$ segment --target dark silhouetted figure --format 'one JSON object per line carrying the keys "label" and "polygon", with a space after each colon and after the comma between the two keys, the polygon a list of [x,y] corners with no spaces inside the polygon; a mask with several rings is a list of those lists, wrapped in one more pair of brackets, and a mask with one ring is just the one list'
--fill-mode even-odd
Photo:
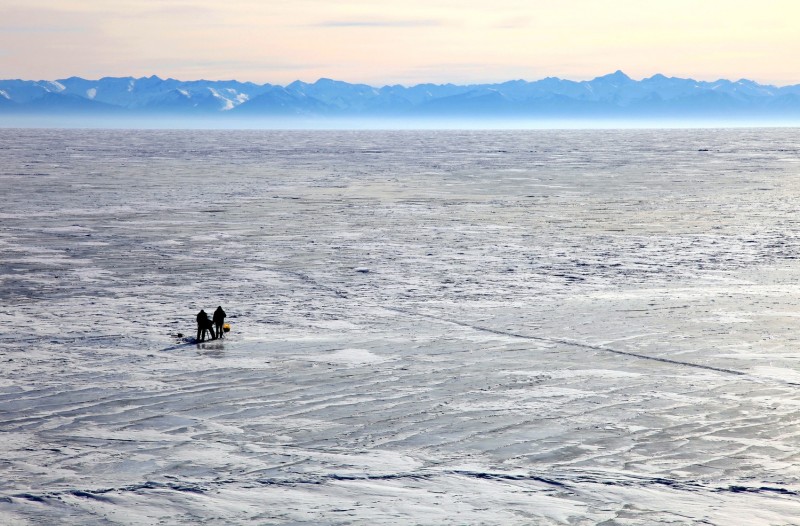
{"label": "dark silhouetted figure", "polygon": [[216,332],[217,336],[221,338],[224,337],[224,322],[226,315],[224,310],[219,305],[213,314],[213,322],[216,328]]}
{"label": "dark silhouetted figure", "polygon": [[202,309],[197,315],[197,334],[196,341],[200,342],[205,340],[206,332],[210,330],[212,339],[214,339],[214,334],[213,327],[210,321],[206,312]]}

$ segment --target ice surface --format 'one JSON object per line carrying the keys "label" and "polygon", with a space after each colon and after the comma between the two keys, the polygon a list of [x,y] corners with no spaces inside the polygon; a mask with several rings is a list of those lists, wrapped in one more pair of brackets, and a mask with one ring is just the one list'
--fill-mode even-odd
{"label": "ice surface", "polygon": [[[796,130],[529,132],[236,132],[0,130],[0,432],[0,524],[53,524],[799,524],[800,367],[798,348],[800,149]],[[195,312],[224,306],[233,330],[222,340],[193,344]]]}

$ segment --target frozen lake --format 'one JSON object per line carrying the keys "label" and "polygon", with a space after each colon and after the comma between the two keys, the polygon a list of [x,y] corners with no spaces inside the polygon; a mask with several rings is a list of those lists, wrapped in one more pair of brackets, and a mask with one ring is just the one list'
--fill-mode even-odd
{"label": "frozen lake", "polygon": [[[800,130],[733,130],[473,132],[235,132],[0,130],[0,524],[221,524],[784,525],[800,521]],[[233,330],[224,340],[197,345],[175,335],[194,335],[196,311],[224,306]]]}

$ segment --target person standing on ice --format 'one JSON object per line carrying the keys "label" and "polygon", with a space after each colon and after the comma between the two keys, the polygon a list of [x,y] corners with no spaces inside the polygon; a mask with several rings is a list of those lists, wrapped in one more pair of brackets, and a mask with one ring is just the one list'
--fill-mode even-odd
{"label": "person standing on ice", "polygon": [[216,329],[216,333],[218,337],[222,338],[224,334],[224,322],[226,315],[224,310],[219,305],[213,314],[213,322]]}
{"label": "person standing on ice", "polygon": [[205,340],[206,332],[210,330],[212,339],[214,339],[214,331],[210,321],[206,312],[201,309],[196,318],[197,322],[197,332],[196,341],[200,342]]}

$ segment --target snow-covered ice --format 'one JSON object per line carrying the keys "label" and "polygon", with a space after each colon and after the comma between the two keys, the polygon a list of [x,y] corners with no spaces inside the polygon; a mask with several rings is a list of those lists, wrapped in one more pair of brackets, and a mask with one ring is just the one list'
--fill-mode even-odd
{"label": "snow-covered ice", "polygon": [[[490,132],[273,132],[0,130],[0,524],[718,524],[800,524],[800,332],[800,218],[800,144],[796,130]],[[194,345],[194,315],[223,305],[233,329],[224,339]]]}

